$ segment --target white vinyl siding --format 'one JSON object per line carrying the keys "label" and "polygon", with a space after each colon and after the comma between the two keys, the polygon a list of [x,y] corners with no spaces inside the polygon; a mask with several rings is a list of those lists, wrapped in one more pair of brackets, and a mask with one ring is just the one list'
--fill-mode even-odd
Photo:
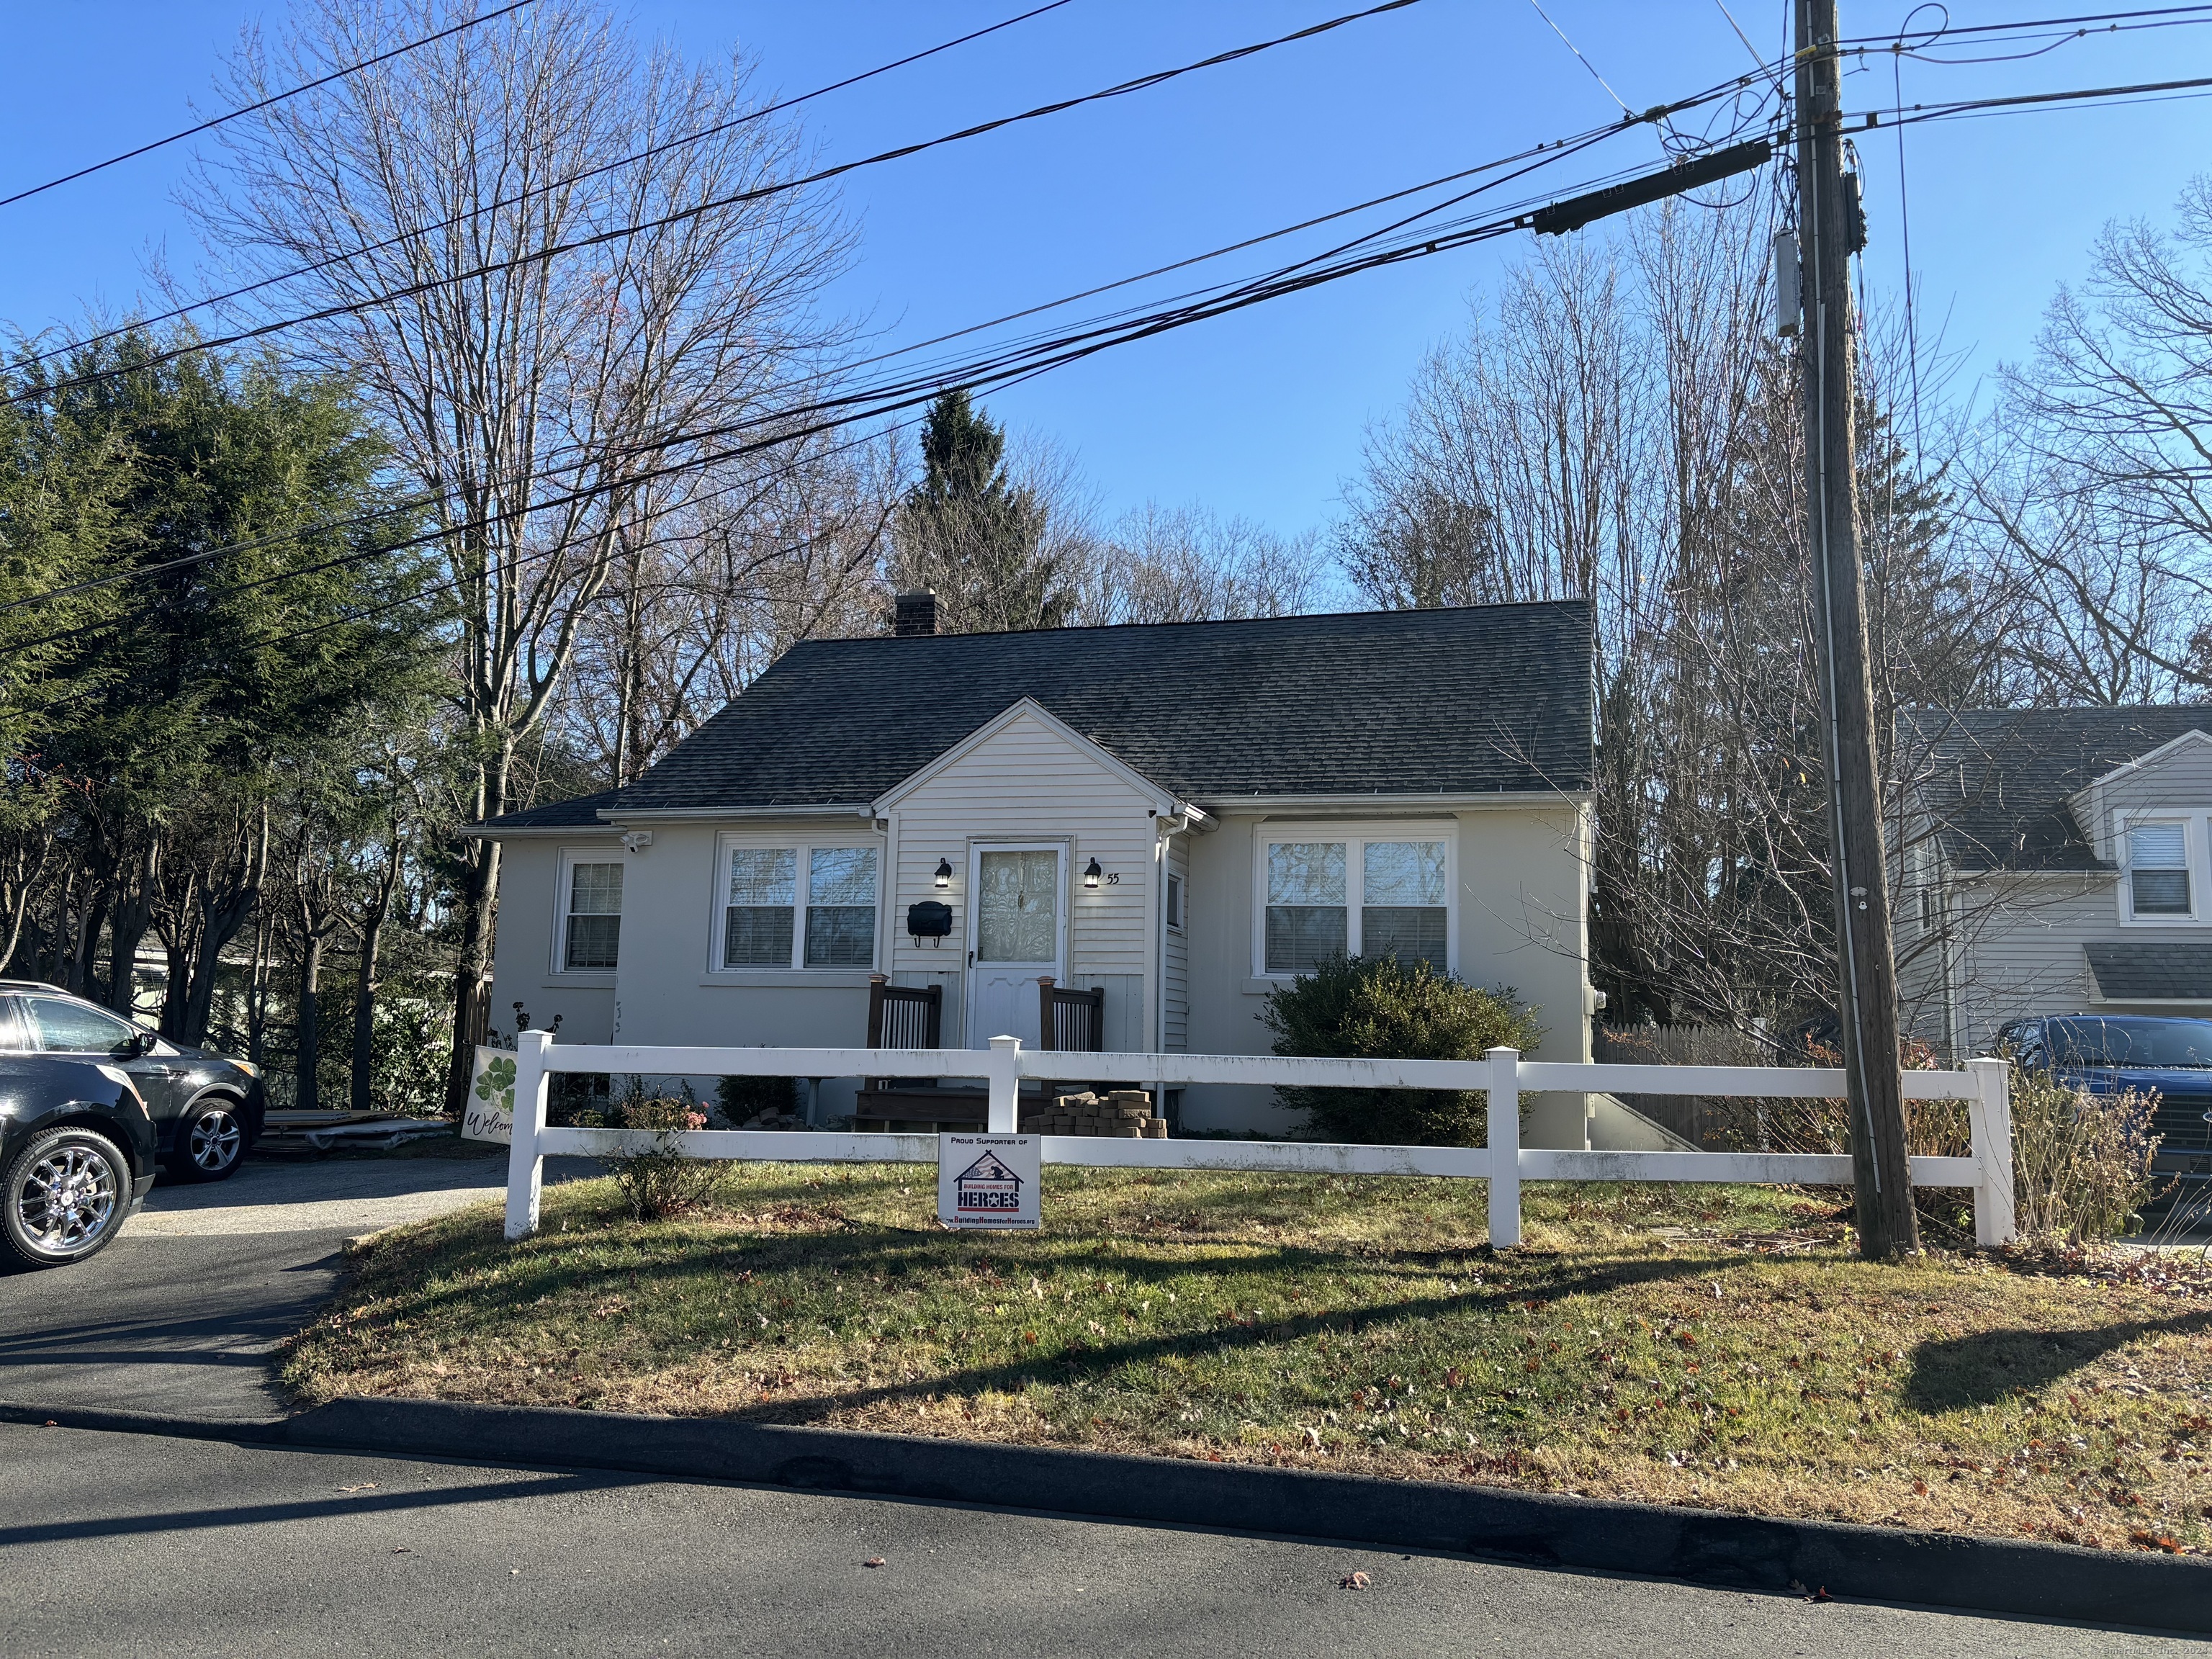
{"label": "white vinyl siding", "polygon": [[769,842],[726,837],[718,850],[720,927],[714,968],[724,971],[759,969],[871,969],[874,965],[881,849],[873,842],[799,841]]}
{"label": "white vinyl siding", "polygon": [[[1146,1008],[1156,935],[1154,823],[1146,810],[1153,802],[1097,756],[1043,721],[1024,716],[1011,722],[901,796],[890,808],[893,879],[887,887],[889,970],[897,983],[945,987],[945,1040],[957,1045],[966,1028],[963,997],[969,929],[971,848],[1063,842],[1068,848],[1066,985],[1105,989],[1106,1046],[1112,1050],[1144,1050],[1152,1045]],[[945,902],[955,912],[952,934],[941,947],[912,939],[906,932],[906,908],[924,898]],[[1095,856],[1105,877],[1096,890],[1084,887],[1081,872]],[[949,860],[957,872],[949,891],[933,885],[939,859]]]}

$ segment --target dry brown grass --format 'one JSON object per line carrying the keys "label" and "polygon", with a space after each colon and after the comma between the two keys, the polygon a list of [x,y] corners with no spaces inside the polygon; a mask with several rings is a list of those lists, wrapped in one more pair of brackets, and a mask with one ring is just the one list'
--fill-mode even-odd
{"label": "dry brown grass", "polygon": [[1480,1183],[1050,1170],[1042,1233],[951,1236],[936,1229],[927,1172],[748,1165],[733,1171],[712,1215],[643,1226],[627,1221],[605,1182],[550,1190],[544,1232],[509,1249],[488,1209],[381,1237],[350,1289],[289,1346],[283,1376],[306,1399],[359,1392],[747,1418],[1291,1465],[2129,1547],[2212,1550],[2212,1279],[2043,1272],[1977,1255],[1933,1255],[1892,1267],[1857,1261],[1828,1202],[1772,1188],[1528,1188],[1527,1248],[1493,1257],[1484,1246]]}

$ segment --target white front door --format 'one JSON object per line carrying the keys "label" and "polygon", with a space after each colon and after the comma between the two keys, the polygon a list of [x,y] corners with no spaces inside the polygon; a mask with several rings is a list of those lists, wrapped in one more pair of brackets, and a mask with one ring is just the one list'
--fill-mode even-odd
{"label": "white front door", "polygon": [[970,854],[970,965],[967,1000],[969,1046],[983,1048],[994,1036],[1016,1035],[1027,1048],[1040,1042],[1039,977],[1048,975],[1064,981],[1066,927],[1066,870],[1064,845],[1047,844],[978,847]]}

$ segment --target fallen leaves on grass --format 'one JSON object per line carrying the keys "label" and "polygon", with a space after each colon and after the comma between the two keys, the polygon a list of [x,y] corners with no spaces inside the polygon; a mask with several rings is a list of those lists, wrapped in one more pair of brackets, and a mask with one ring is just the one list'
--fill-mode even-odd
{"label": "fallen leaves on grass", "polygon": [[[588,1182],[547,1194],[548,1230],[511,1247],[492,1207],[392,1233],[325,1316],[287,1346],[283,1376],[307,1401],[372,1393],[703,1415],[1493,1484],[1638,1501],[2139,1548],[2212,1551],[2203,1494],[2212,1425],[2197,1362],[2212,1311],[2141,1274],[2021,1272],[1989,1256],[1930,1255],[1876,1267],[1840,1247],[1746,1253],[1718,1235],[1788,1224],[1792,1194],[1755,1188],[1680,1194],[1659,1188],[1530,1188],[1528,1249],[1489,1251],[1480,1188],[1441,1180],[1048,1170],[1045,1229],[1018,1237],[938,1233],[928,1193],[864,1167],[837,1181],[835,1225],[814,1181],[778,1166],[747,1165],[727,1176],[728,1211],[645,1226],[622,1219]],[[1717,1235],[1686,1237],[1686,1213]]]}

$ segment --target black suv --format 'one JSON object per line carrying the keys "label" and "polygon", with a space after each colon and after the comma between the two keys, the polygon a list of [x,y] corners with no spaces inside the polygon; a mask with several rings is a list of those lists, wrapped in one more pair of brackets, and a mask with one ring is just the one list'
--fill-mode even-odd
{"label": "black suv", "polygon": [[53,1059],[0,1054],[0,1263],[32,1267],[63,1265],[87,1258],[109,1243],[154,1183],[155,1132],[140,1093],[120,1066],[88,1056]]}
{"label": "black suv", "polygon": [[104,1008],[43,982],[0,980],[0,1054],[33,1054],[104,1061],[128,1073],[143,1098],[156,1130],[159,1157],[176,1179],[216,1182],[231,1175],[262,1131],[265,1110],[264,1088],[254,1066],[206,1051],[179,1045]]}

